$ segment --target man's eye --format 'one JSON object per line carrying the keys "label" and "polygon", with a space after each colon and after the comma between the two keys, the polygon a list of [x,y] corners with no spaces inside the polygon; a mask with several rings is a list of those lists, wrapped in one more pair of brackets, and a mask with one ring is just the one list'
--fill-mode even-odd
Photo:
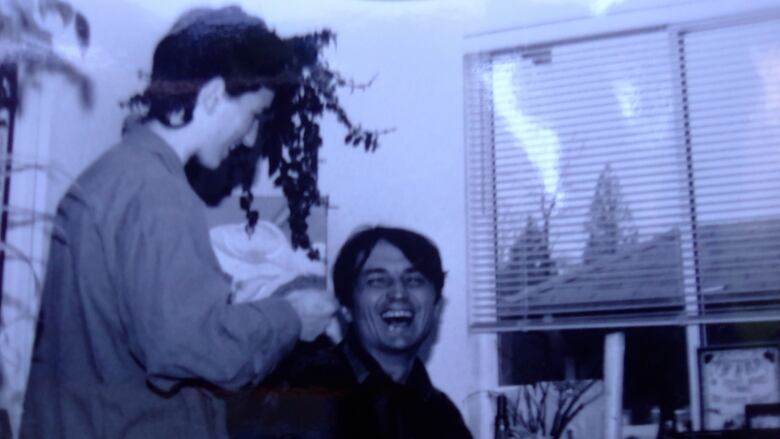
{"label": "man's eye", "polygon": [[423,275],[419,274],[413,274],[405,277],[405,283],[407,287],[420,287],[424,286],[428,284],[428,280]]}
{"label": "man's eye", "polygon": [[392,284],[392,280],[386,276],[371,276],[366,279],[366,285],[370,287],[380,288],[384,288],[388,287]]}

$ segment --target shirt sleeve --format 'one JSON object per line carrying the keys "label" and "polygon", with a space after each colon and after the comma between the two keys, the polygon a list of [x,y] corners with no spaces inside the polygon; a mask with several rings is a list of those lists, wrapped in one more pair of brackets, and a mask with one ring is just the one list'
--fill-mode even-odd
{"label": "shirt sleeve", "polygon": [[129,340],[131,352],[145,369],[149,383],[163,391],[169,391],[184,380],[204,380],[225,390],[236,390],[248,384],[255,384],[270,373],[276,365],[296,344],[300,331],[300,320],[291,305],[283,299],[271,298],[240,304],[229,304],[230,285],[227,278],[221,271],[211,248],[202,214],[173,204],[148,211],[139,206],[134,225],[127,224],[119,235],[121,254],[119,270],[122,274],[120,293],[120,314]]}

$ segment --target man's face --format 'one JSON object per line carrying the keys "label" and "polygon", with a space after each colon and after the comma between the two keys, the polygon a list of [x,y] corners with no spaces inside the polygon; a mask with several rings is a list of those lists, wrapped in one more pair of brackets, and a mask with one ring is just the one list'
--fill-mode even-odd
{"label": "man's face", "polygon": [[213,141],[208,142],[197,153],[199,161],[208,168],[215,169],[228,155],[230,148],[242,143],[248,146],[253,146],[259,130],[257,116],[270,106],[274,96],[273,92],[266,88],[262,88],[256,91],[244,93],[236,97],[232,97],[225,94],[220,98],[218,106],[212,117],[213,127]]}
{"label": "man's face", "polygon": [[353,308],[348,311],[363,347],[371,354],[377,350],[387,353],[415,353],[430,333],[438,316],[440,304],[436,299],[436,291],[430,280],[417,270],[397,247],[385,241],[379,241],[369,255],[357,279],[353,294]]}

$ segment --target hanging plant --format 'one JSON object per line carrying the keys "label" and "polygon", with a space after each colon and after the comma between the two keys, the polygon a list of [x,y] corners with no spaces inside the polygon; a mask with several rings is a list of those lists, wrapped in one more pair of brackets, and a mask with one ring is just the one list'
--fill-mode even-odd
{"label": "hanging plant", "polygon": [[322,145],[320,122],[326,113],[332,114],[347,131],[344,140],[345,144],[372,152],[378,147],[379,137],[390,130],[367,130],[350,119],[339,101],[338,92],[343,89],[351,91],[364,89],[372,84],[356,84],[331,68],[323,57],[324,49],[335,42],[335,36],[329,29],[295,37],[286,40],[294,54],[292,64],[273,82],[274,98],[266,113],[257,117],[262,128],[254,146],[240,145],[232,150],[226,160],[214,171],[209,171],[189,162],[186,169],[191,182],[201,179],[203,183],[194,185],[200,196],[209,204],[216,204],[236,186],[241,186],[240,208],[246,213],[247,231],[251,234],[259,218],[259,212],[253,208],[253,196],[251,192],[259,161],[267,158],[269,166],[268,177],[274,177],[273,184],[281,189],[288,203],[292,247],[307,250],[310,258],[317,259],[320,255],[312,247],[308,232],[307,219],[313,206],[320,205],[321,197],[318,186],[319,150]]}
{"label": "hanging plant", "polygon": [[[5,111],[0,116],[0,136],[4,136],[3,145],[10,139],[16,114],[22,110],[26,88],[37,86],[42,75],[50,74],[61,75],[78,88],[82,106],[86,108],[91,106],[93,99],[93,87],[91,79],[75,65],[59,54],[53,46],[53,34],[46,26],[46,19],[53,14],[59,18],[64,28],[71,28],[82,51],[89,45],[90,27],[86,18],[68,3],[60,0],[0,0],[0,103]],[[24,371],[29,358],[23,343],[18,342],[16,328],[35,321],[35,308],[17,295],[7,295],[5,291],[0,291],[3,306],[13,310],[11,319],[0,321],[0,388],[4,389],[3,399],[0,403],[0,437],[11,437],[10,422],[7,411],[21,408],[24,395],[24,386],[18,378]],[[7,181],[13,175],[30,171],[39,172],[50,172],[55,169],[47,165],[15,156],[5,151],[0,151],[0,179]],[[8,225],[29,226],[42,221],[55,227],[51,214],[8,204],[8,200],[4,199],[0,210],[4,213]],[[41,268],[40,263],[30,256],[22,249],[8,242],[3,235],[0,240],[0,261],[11,259],[23,262],[31,271],[35,295],[42,290],[36,270]]]}
{"label": "hanging plant", "polygon": [[91,106],[93,99],[93,88],[91,80],[76,66],[56,52],[53,47],[53,35],[45,26],[44,21],[51,14],[58,16],[65,28],[72,28],[79,47],[83,50],[88,47],[90,40],[90,28],[88,20],[68,3],[60,0],[0,0],[0,64],[15,65],[19,70],[20,81],[18,107],[20,109],[26,87],[35,84],[40,73],[52,73],[62,75],[78,87],[82,104],[86,107]]}
{"label": "hanging plant", "polygon": [[[318,187],[318,152],[322,144],[319,122],[324,112],[333,113],[340,124],[348,130],[344,142],[372,153],[378,146],[379,132],[366,130],[352,122],[339,102],[338,90],[342,88],[354,89],[359,87],[331,69],[322,58],[323,49],[334,41],[335,37],[329,30],[293,38],[288,43],[292,45],[298,64],[292,68],[298,75],[297,81],[280,85],[276,90],[276,96],[269,111],[270,119],[265,121],[260,142],[253,150],[260,151],[269,162],[269,176],[279,172],[273,184],[281,188],[287,200],[290,213],[289,220],[293,247],[308,249],[312,258],[318,256],[311,246],[307,231],[307,219],[312,206],[320,204],[320,193]],[[252,184],[251,178],[240,182],[247,195]],[[253,226],[257,218],[248,210],[249,227]]]}

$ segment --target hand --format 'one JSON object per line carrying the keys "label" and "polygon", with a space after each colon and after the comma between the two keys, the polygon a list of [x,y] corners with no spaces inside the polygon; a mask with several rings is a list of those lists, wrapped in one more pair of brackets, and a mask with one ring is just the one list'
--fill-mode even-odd
{"label": "hand", "polygon": [[310,290],[319,290],[324,296],[326,293],[326,277],[319,275],[301,275],[277,287],[271,296],[279,297],[283,297],[294,291],[307,289]]}
{"label": "hand", "polygon": [[319,289],[325,292],[326,285],[326,281],[325,277],[318,275],[301,275],[297,276],[291,274],[278,276],[260,275],[255,277],[233,282],[232,303],[238,303],[249,302],[263,299],[271,296],[278,297],[282,297],[286,294],[297,289]]}
{"label": "hand", "polygon": [[239,303],[250,302],[260,300],[271,296],[280,286],[285,284],[290,279],[278,278],[275,279],[263,275],[239,281],[233,281],[232,288],[231,303]]}
{"label": "hand", "polygon": [[297,313],[301,321],[301,328],[300,339],[307,342],[312,341],[322,334],[331,322],[338,307],[336,300],[331,297],[323,290],[319,290],[311,288],[304,288],[284,293],[283,298],[290,303]]}

